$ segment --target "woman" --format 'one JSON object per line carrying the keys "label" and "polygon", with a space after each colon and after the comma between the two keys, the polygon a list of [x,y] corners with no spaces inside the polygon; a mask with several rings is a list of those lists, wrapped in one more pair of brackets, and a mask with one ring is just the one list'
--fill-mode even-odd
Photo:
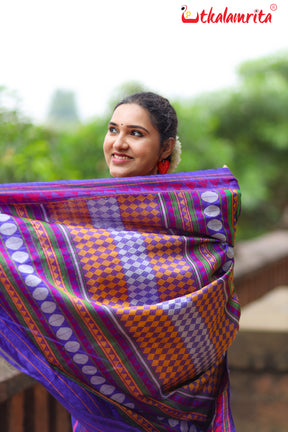
{"label": "woman", "polygon": [[[176,112],[167,99],[150,92],[145,93],[137,93],[125,99],[116,106],[112,117],[108,127],[108,131],[104,141],[104,152],[107,165],[110,170],[110,174],[115,177],[145,176],[159,173],[164,175],[168,172],[173,172],[180,160],[180,147],[179,140],[175,147],[177,128],[177,119]],[[173,164],[170,168],[171,158],[174,152]]]}
{"label": "woman", "polygon": [[138,93],[123,100],[114,110],[104,142],[105,159],[114,179],[17,185],[2,185],[0,192],[0,311],[1,351],[12,364],[39,380],[73,414],[73,432],[152,431],[202,432],[235,431],[229,405],[229,382],[226,361],[226,352],[237,332],[239,315],[238,301],[233,288],[233,248],[236,222],[239,212],[239,192],[237,182],[227,169],[164,176],[158,175],[173,170],[179,159],[179,143],[177,139],[177,118],[174,110],[166,99],[152,93]]}

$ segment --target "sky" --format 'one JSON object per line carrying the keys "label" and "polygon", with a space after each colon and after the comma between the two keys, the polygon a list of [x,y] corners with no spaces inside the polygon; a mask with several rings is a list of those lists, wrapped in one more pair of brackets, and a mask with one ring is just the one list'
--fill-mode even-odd
{"label": "sky", "polygon": [[[146,87],[171,99],[196,97],[202,93],[237,86],[237,68],[245,61],[275,54],[288,49],[287,34],[288,0],[148,0],[144,1],[132,0],[0,0],[0,36],[1,52],[0,85],[17,92],[24,112],[36,121],[44,121],[53,92],[57,89],[71,90],[75,92],[81,118],[85,121],[103,113],[115,90],[124,83],[133,80],[141,83]],[[184,4],[193,18],[204,9],[208,12],[212,6],[215,14],[223,13],[227,6],[229,13],[253,13],[262,9],[265,14],[271,13],[272,23],[183,23],[181,19]]]}

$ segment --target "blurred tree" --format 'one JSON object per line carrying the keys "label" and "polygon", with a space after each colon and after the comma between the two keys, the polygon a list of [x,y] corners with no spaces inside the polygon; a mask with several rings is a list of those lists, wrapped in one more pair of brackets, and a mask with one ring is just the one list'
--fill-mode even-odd
{"label": "blurred tree", "polygon": [[[17,95],[12,94],[2,87],[0,90],[0,150],[1,154],[0,175],[0,182],[4,183],[11,182],[37,181],[54,180],[59,179],[61,175],[66,176],[72,175],[70,171],[66,169],[59,156],[58,146],[59,144],[59,134],[52,130],[42,126],[36,126],[22,114],[18,107],[18,102]],[[7,94],[9,97],[9,107],[6,106]]]}
{"label": "blurred tree", "polygon": [[211,106],[211,114],[218,117],[218,124],[214,134],[219,139],[228,141],[233,149],[233,156],[229,163],[233,171],[239,178],[242,187],[244,209],[241,224],[246,227],[253,226],[253,234],[260,230],[267,230],[279,225],[282,216],[288,203],[287,199],[288,189],[288,95],[288,63],[287,56],[278,56],[247,62],[240,66],[240,74],[242,83],[238,90],[227,94],[222,100],[217,99]]}
{"label": "blurred tree", "polygon": [[[240,67],[239,74],[241,81],[239,86],[235,89],[201,95],[193,100],[179,100],[171,101],[179,117],[179,134],[182,145],[182,160],[177,171],[188,171],[220,167],[226,164],[238,178],[242,192],[242,214],[240,220],[240,238],[254,236],[266,230],[270,230],[280,225],[282,216],[287,210],[288,172],[287,168],[288,156],[288,62],[287,55],[247,62]],[[5,90],[0,91],[0,147],[1,155],[0,182],[19,181],[45,181],[59,179],[104,177],[109,175],[104,159],[102,147],[111,113],[116,103],[127,95],[139,91],[147,90],[138,82],[124,83],[114,90],[108,105],[109,111],[102,116],[72,129],[57,129],[34,125],[21,114],[16,104],[5,108],[3,103]]]}
{"label": "blurred tree", "polygon": [[60,129],[65,129],[77,126],[80,122],[76,101],[75,93],[72,91],[60,89],[57,89],[52,96],[48,113],[47,122],[50,126]]}
{"label": "blurred tree", "polygon": [[97,178],[106,177],[109,175],[103,155],[103,142],[107,129],[108,119],[104,118],[97,118],[92,121],[82,126],[73,132],[62,132],[59,142],[62,146],[59,149],[61,155],[61,159],[65,162],[65,166],[73,173],[73,178],[83,179],[86,178]]}
{"label": "blurred tree", "polygon": [[288,176],[287,165],[288,161],[288,59],[285,54],[246,62],[239,67],[240,84],[236,89],[206,94],[192,100],[178,101],[174,103],[179,119],[179,133],[183,147],[182,160],[178,170],[183,171],[228,165],[239,180],[242,192],[242,215],[240,219],[240,237],[254,236],[263,232],[280,226],[283,215],[287,214]]}

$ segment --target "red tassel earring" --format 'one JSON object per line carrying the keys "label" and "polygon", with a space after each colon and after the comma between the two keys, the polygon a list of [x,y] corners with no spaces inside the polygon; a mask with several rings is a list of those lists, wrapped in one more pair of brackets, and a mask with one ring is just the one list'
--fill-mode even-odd
{"label": "red tassel earring", "polygon": [[170,164],[169,160],[165,159],[161,160],[163,161],[159,161],[157,165],[158,171],[161,174],[166,174],[168,172],[170,165]]}
{"label": "red tassel earring", "polygon": [[170,166],[170,161],[169,163],[168,159],[163,159],[163,160],[158,162],[157,167],[160,175],[161,174],[167,174],[168,171]]}

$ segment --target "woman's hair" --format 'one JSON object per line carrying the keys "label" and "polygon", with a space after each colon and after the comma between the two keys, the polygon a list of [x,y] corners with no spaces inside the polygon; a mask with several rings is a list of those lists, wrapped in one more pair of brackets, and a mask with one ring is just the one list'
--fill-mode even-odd
{"label": "woman's hair", "polygon": [[139,92],[126,97],[115,106],[115,110],[119,105],[133,103],[138,105],[145,109],[149,114],[151,122],[158,131],[160,136],[160,145],[162,146],[166,140],[171,137],[176,139],[178,122],[176,112],[167,99],[159,95],[152,92]]}

